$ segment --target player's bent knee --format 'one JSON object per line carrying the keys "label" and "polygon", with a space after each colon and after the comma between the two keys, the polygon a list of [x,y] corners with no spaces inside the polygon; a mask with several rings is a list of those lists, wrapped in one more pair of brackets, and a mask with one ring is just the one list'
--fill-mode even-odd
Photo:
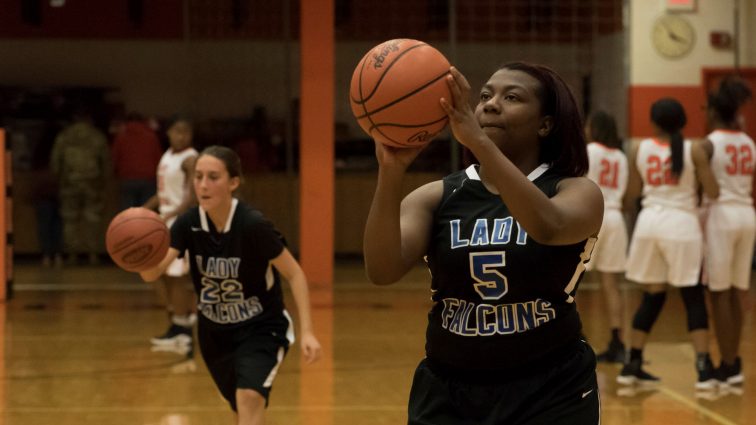
{"label": "player's bent knee", "polygon": [[258,392],[252,389],[245,389],[237,388],[236,393],[236,400],[239,411],[244,408],[251,409],[263,409],[265,405],[266,401],[264,396]]}
{"label": "player's bent knee", "polygon": [[657,319],[666,299],[666,292],[652,293],[644,292],[640,307],[637,311],[633,320],[633,329],[639,330],[648,333]]}

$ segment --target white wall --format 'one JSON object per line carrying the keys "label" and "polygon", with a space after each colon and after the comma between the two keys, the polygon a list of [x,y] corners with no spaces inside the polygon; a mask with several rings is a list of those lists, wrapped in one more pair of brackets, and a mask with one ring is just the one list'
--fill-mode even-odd
{"label": "white wall", "polygon": [[756,66],[756,1],[750,0],[740,0],[740,6],[739,10],[740,20],[739,28],[740,34],[739,38],[740,50],[740,61],[743,66]]}
{"label": "white wall", "polygon": [[595,38],[593,50],[596,60],[592,61],[593,88],[592,97],[593,110],[602,109],[612,114],[617,122],[620,137],[627,135],[627,109],[628,75],[625,51],[626,37],[624,33],[620,33]]}
{"label": "white wall", "polygon": [[[691,52],[679,59],[669,59],[662,56],[654,50],[651,39],[652,27],[655,19],[666,13],[664,6],[666,2],[662,0],[630,0],[630,85],[700,85],[702,67],[726,67],[734,65],[734,49],[725,50],[715,49],[710,45],[709,38],[710,31],[724,31],[734,33],[734,23],[733,0],[698,0],[696,12],[679,13],[691,22],[696,32],[696,42]],[[753,31],[745,21],[741,28],[750,30],[751,38],[742,38],[744,49],[750,50],[749,55],[753,58]],[[753,0],[740,0],[742,5],[749,5],[751,19],[743,19],[754,24]],[[753,64],[752,58],[746,62],[741,61],[741,65],[748,63]]]}

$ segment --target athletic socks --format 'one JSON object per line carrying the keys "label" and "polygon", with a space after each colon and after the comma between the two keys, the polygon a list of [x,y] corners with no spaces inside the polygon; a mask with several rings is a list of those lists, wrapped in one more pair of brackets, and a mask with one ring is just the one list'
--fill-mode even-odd
{"label": "athletic socks", "polygon": [[171,322],[176,325],[184,327],[189,328],[193,327],[196,322],[196,314],[190,314],[186,315],[172,315]]}

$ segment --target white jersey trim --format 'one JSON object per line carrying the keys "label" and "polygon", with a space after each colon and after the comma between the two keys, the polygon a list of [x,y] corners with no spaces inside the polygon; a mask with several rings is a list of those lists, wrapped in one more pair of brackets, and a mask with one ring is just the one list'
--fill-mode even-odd
{"label": "white jersey trim", "polygon": [[[285,355],[285,351],[284,347],[279,347],[277,354],[277,363],[270,372],[263,384],[263,388],[269,388],[271,387],[276,376],[280,366],[283,360]],[[293,322],[287,310],[284,309],[283,312],[284,317],[288,320],[288,324],[286,332],[286,337],[288,341],[290,346],[294,344],[295,340],[294,330],[293,326]]]}
{"label": "white jersey trim", "polygon": [[[550,168],[548,164],[542,163],[530,173],[527,177],[532,182],[543,174]],[[465,171],[466,175],[472,180],[480,181],[481,179],[478,172],[475,164],[469,166]]]}
{"label": "white jersey trim", "polygon": [[[234,215],[236,209],[238,205],[238,199],[232,197],[232,203],[227,220],[223,228],[219,233],[228,233],[230,230]],[[209,233],[209,227],[208,222],[207,213],[200,205],[199,209],[201,225],[202,230]]]}

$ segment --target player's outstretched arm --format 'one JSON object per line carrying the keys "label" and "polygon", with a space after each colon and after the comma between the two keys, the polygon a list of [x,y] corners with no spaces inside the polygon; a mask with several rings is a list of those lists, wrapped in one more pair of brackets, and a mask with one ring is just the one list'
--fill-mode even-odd
{"label": "player's outstretched arm", "polygon": [[311,363],[318,360],[321,354],[321,346],[313,332],[308,286],[306,277],[298,262],[293,257],[288,249],[284,248],[281,254],[272,261],[273,266],[284,276],[291,286],[292,292],[297,308],[300,325],[300,336],[302,353],[307,363]]}
{"label": "player's outstretched arm", "polygon": [[396,282],[418,263],[426,252],[430,235],[434,212],[442,198],[443,186],[442,181],[431,182],[413,191],[401,201],[401,180],[393,181],[394,177],[383,177],[379,176],[379,180],[366,224],[363,243],[363,247],[367,276],[373,284],[384,285]]}
{"label": "player's outstretched arm", "polygon": [[142,279],[146,282],[152,282],[158,279],[165,271],[170,263],[176,259],[179,255],[179,251],[174,248],[170,247],[167,252],[165,257],[161,261],[158,265],[152,268],[139,272]]}
{"label": "player's outstretched arm", "polygon": [[434,182],[417,189],[402,200],[404,178],[407,169],[423,148],[398,148],[386,146],[375,140],[376,156],[379,166],[377,184],[366,223],[363,242],[363,249],[367,276],[371,282],[381,285],[391,284],[399,280],[411,267],[417,263],[425,252],[432,222],[432,214],[441,199],[443,187],[441,182]]}
{"label": "player's outstretched arm", "polygon": [[146,208],[152,210],[157,210],[159,206],[159,199],[157,195],[155,194],[150,197],[141,207]]}

